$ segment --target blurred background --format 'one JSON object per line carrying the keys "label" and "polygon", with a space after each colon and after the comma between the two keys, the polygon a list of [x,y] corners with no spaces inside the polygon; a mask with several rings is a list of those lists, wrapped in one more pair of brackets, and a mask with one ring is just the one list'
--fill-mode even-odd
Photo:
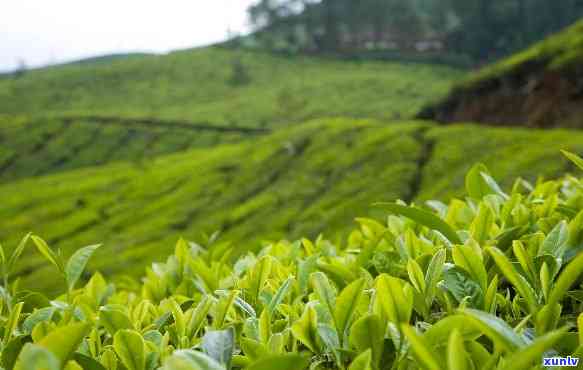
{"label": "blurred background", "polygon": [[[156,1],[44,2],[25,0],[1,4],[0,35],[0,240],[10,251],[25,233],[33,231],[66,256],[83,245],[105,243],[89,268],[113,276],[142,274],[147,264],[165,257],[181,236],[207,247],[228,242],[234,257],[275,240],[324,237],[343,243],[358,216],[380,217],[370,205],[374,202],[398,200],[440,210],[463,193],[465,172],[475,163],[484,163],[503,187],[524,186],[574,170],[559,154],[560,148],[583,153],[583,18],[582,0],[364,0]],[[17,272],[24,285],[54,290],[49,268],[37,254],[29,253]],[[524,181],[512,182],[519,175]]]}

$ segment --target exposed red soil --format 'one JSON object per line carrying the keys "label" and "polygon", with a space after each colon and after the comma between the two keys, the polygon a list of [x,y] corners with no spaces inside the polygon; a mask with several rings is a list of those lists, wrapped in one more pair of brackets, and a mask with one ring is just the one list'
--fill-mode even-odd
{"label": "exposed red soil", "polygon": [[543,70],[534,66],[530,66],[514,73],[481,82],[470,87],[456,89],[443,101],[435,105],[426,107],[419,113],[418,118],[435,120],[442,123],[465,122],[476,122],[494,125],[513,126],[517,125],[541,128],[563,127],[576,128],[583,128],[583,72],[574,70],[567,72]]}

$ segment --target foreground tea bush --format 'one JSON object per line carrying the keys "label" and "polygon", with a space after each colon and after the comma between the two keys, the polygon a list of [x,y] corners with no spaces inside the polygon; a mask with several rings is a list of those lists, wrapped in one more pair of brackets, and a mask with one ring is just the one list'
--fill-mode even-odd
{"label": "foreground tea bush", "polygon": [[[359,226],[342,246],[322,239],[275,243],[254,254],[248,254],[231,263],[232,247],[210,240],[206,246],[180,241],[166,262],[153,264],[140,284],[130,281],[115,285],[96,272],[80,290],[76,287],[90,255],[100,246],[84,247],[66,261],[37,236],[27,236],[11,255],[2,252],[0,259],[4,276],[1,298],[1,357],[3,369],[124,369],[133,370],[156,369],[291,369],[527,369],[541,367],[543,357],[583,358],[583,181],[572,176],[533,185],[519,179],[508,194],[502,191],[483,166],[475,166],[466,176],[467,200],[453,199],[448,205],[437,201],[427,202],[432,211],[399,203],[376,204],[389,212],[386,222],[358,218]],[[55,267],[55,278],[63,281],[64,294],[51,301],[37,293],[20,290],[9,278],[15,262],[28,244],[33,244]],[[567,153],[575,164],[583,168],[583,160]]]}

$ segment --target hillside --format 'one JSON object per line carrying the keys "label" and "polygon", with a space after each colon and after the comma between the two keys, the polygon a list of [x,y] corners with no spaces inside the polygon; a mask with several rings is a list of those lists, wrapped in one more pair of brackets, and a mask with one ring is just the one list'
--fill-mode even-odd
{"label": "hillside", "polygon": [[565,30],[501,62],[485,68],[475,73],[456,85],[448,97],[437,103],[425,107],[417,117],[445,122],[480,122],[498,125],[524,125],[532,127],[564,127],[583,128],[583,120],[579,119],[583,111],[583,71],[581,67],[583,60],[583,20]]}
{"label": "hillside", "polygon": [[220,143],[232,143],[268,133],[265,129],[195,123],[184,121],[170,121],[151,118],[141,119],[95,115],[78,117],[66,116],[27,118],[23,116],[0,116],[0,183],[27,177],[59,172],[89,166],[93,166],[122,161],[139,163],[148,158],[195,148],[211,147]]}
{"label": "hillside", "polygon": [[283,123],[293,123],[319,117],[341,116],[389,120],[412,117],[423,104],[446,93],[454,80],[464,74],[456,69],[420,64],[339,61],[301,56],[280,56],[258,52],[246,52],[217,48],[201,48],[171,53],[167,55],[143,56],[114,60],[105,63],[73,64],[30,71],[20,78],[0,80],[0,114],[39,116],[71,114],[78,116],[92,115],[187,120],[192,122],[259,127],[274,127]]}
{"label": "hillside", "polygon": [[[140,274],[146,262],[160,259],[170,251],[179,235],[196,241],[203,232],[208,234],[221,230],[222,239],[232,241],[235,253],[259,247],[261,240],[303,236],[314,237],[325,229],[330,239],[349,230],[356,215],[366,215],[372,202],[399,198],[408,201],[460,194],[467,169],[476,162],[484,161],[505,187],[516,174],[533,181],[536,175],[556,176],[569,167],[558,155],[560,147],[583,152],[583,134],[567,131],[552,132],[485,128],[477,126],[438,127],[427,123],[409,122],[388,125],[377,122],[345,119],[326,119],[295,126],[254,140],[207,149],[198,149],[144,161],[140,164],[122,163],[80,169],[1,185],[0,240],[11,249],[29,229],[44,236],[52,247],[61,247],[67,256],[80,246],[102,241],[105,246],[97,255],[92,266],[108,274]],[[37,255],[26,257],[19,271],[25,284],[53,288],[55,283],[46,278],[51,270]]]}

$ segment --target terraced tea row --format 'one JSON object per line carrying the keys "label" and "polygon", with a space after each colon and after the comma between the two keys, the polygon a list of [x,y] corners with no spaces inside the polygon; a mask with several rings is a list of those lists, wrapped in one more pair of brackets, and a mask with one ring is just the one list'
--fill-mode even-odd
{"label": "terraced tea row", "polygon": [[8,116],[0,119],[0,181],[9,181],[24,177],[41,175],[83,167],[99,165],[119,161],[130,161],[139,163],[148,158],[194,148],[210,147],[222,143],[236,142],[251,136],[264,134],[265,130],[231,126],[225,126],[159,120],[101,116],[77,117],[37,118],[30,119]]}
{"label": "terraced tea row", "polygon": [[[554,176],[565,170],[567,163],[558,155],[560,147],[583,152],[583,133],[564,131],[553,132],[493,129],[471,126],[436,127],[425,123],[408,122],[388,125],[367,121],[341,120],[321,120],[284,130],[250,141],[165,156],[137,164],[119,163],[19,181],[0,186],[0,240],[11,248],[23,234],[33,229],[44,236],[51,246],[62,248],[67,255],[79,246],[100,242],[105,244],[91,266],[109,274],[139,274],[145,263],[161,258],[170,251],[159,246],[172,246],[179,235],[195,241],[203,233],[219,232],[239,252],[260,247],[260,241],[285,237],[314,236],[326,229],[341,235],[350,228],[354,214],[366,215],[371,202],[389,199],[421,200],[440,195],[456,195],[463,186],[463,178],[469,165],[483,160],[505,187],[516,173],[533,180],[535,175]],[[28,256],[19,270],[25,284],[53,288],[46,266],[38,257]],[[450,179],[449,185],[443,182],[444,175]]]}

